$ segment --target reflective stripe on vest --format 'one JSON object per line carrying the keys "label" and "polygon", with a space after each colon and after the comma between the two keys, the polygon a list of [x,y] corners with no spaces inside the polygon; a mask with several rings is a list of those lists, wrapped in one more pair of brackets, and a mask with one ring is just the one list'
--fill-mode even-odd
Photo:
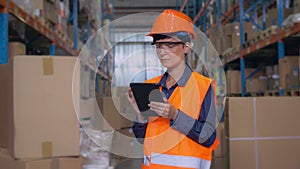
{"label": "reflective stripe on vest", "polygon": [[143,161],[146,166],[149,166],[150,164],[150,157],[145,155],[144,156],[144,160]]}
{"label": "reflective stripe on vest", "polygon": [[211,161],[206,160],[199,158],[188,156],[184,156],[172,155],[162,154],[152,153],[152,157],[150,159],[148,156],[144,156],[144,164],[147,166],[151,165],[149,160],[151,159],[151,164],[163,165],[167,166],[178,167],[186,168],[205,169],[209,169],[210,167]]}

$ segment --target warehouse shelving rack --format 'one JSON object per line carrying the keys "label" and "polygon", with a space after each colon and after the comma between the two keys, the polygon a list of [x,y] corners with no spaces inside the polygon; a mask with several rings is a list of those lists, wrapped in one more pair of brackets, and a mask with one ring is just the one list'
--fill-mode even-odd
{"label": "warehouse shelving rack", "polygon": [[[78,0],[72,0],[73,4],[73,11],[68,20],[68,22],[72,22],[74,29],[74,38],[72,42],[65,40],[60,34],[47,24],[36,17],[29,14],[11,0],[0,0],[0,26],[1,30],[0,35],[0,64],[6,64],[8,61],[8,52],[9,30],[8,15],[10,14],[17,18],[17,19],[31,28],[35,31],[39,33],[38,38],[41,36],[46,38],[50,41],[49,46],[49,55],[56,55],[56,47],[63,49],[67,53],[73,56],[78,56],[80,51],[78,48]],[[105,72],[101,70],[94,70],[93,66],[88,65],[92,69],[100,76],[104,79],[110,79],[110,76]],[[89,28],[86,34],[90,36],[91,32]],[[90,26],[89,20],[87,23],[88,27]],[[95,25],[92,25],[94,29],[96,29]],[[37,39],[35,36],[32,41]],[[95,44],[96,46],[99,44]]]}
{"label": "warehouse shelving rack", "polygon": [[[1,6],[2,7],[0,24],[2,29],[1,34],[1,48],[3,52],[1,54],[1,63],[7,63],[8,59],[7,53],[8,49],[8,15],[9,13],[13,15],[21,21],[51,41],[50,50],[50,54],[53,55],[55,54],[55,46],[58,46],[65,50],[68,53],[74,56],[78,54],[76,38],[74,41],[74,47],[73,47],[60,37],[61,36],[50,27],[45,24],[44,25],[41,21],[25,12],[22,8],[17,5],[11,0],[7,0],[5,1],[1,1],[0,7]],[[76,16],[72,18],[76,18],[77,13],[75,11],[74,13],[72,13]],[[75,25],[76,23],[76,19],[74,19]],[[74,35],[77,36],[76,32]],[[76,4],[78,3],[73,3]]]}
{"label": "warehouse shelving rack", "polygon": [[[284,18],[283,14],[284,6],[285,5],[283,0],[277,0],[277,11],[278,17],[277,34],[271,36],[264,39],[258,41],[258,42],[247,47],[243,47],[243,44],[245,44],[244,29],[244,18],[248,18],[247,14],[252,10],[253,10],[254,19],[253,24],[259,27],[257,23],[257,13],[256,9],[259,3],[263,4],[262,12],[264,21],[262,26],[262,30],[266,30],[265,23],[266,4],[264,0],[257,1],[252,5],[245,10],[244,9],[244,0],[239,0],[239,10],[240,32],[240,50],[228,57],[223,57],[223,62],[225,64],[237,59],[240,59],[241,81],[242,92],[241,95],[245,97],[245,84],[246,80],[259,71],[258,69],[251,73],[250,77],[245,77],[245,57],[252,53],[262,49],[270,45],[277,43],[277,51],[279,60],[284,58],[285,54],[284,42],[283,40],[299,32],[300,32],[300,24],[298,23],[291,27],[287,29],[283,29],[283,24]],[[279,90],[279,94],[282,95],[284,94],[284,90],[280,88]],[[270,5],[274,3],[271,1]]]}
{"label": "warehouse shelving rack", "polygon": [[[197,3],[200,4],[200,9],[193,9],[202,12],[200,17],[193,15],[191,16],[190,12],[185,12],[193,18],[193,22],[205,32],[209,37],[209,30],[206,29],[207,25],[211,27],[220,27],[226,23],[239,21],[240,25],[240,49],[233,53],[228,56],[221,56],[223,64],[227,65],[234,61],[240,60],[239,65],[241,72],[241,89],[242,87],[241,95],[245,96],[246,93],[245,88],[245,84],[246,80],[253,76],[255,73],[259,72],[261,67],[259,67],[255,70],[247,77],[245,77],[245,58],[248,58],[255,53],[267,47],[277,45],[276,49],[279,60],[284,58],[285,52],[284,40],[300,32],[300,23],[297,23],[293,26],[286,29],[283,26],[284,17],[283,14],[284,7],[288,9],[288,1],[282,0],[273,0],[266,2],[266,0],[253,1],[235,0],[232,1],[232,4],[228,4],[228,0],[225,0],[225,11],[223,14],[221,11],[222,7],[221,0],[218,0],[213,3],[210,3],[210,0],[204,0]],[[276,7],[277,7],[278,21],[277,29],[277,33],[250,45],[245,46],[244,28],[244,20],[250,21],[258,28],[262,30],[266,30],[265,22],[266,20],[266,9]],[[207,1],[214,10],[213,15],[215,21],[213,24],[207,23],[206,15],[203,11],[207,10],[207,5],[202,6],[202,4],[207,4]],[[262,14],[263,21],[263,25],[259,25],[256,18]],[[181,9],[183,12],[184,7],[189,3],[185,0],[181,5]],[[284,90],[280,88],[278,93],[283,96]],[[229,8],[227,7],[232,6]]]}

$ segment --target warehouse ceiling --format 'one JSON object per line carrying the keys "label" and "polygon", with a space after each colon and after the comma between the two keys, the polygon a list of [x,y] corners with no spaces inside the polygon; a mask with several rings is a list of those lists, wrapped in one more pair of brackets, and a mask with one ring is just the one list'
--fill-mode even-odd
{"label": "warehouse ceiling", "polygon": [[126,15],[135,14],[133,13],[150,12],[160,12],[167,8],[171,8],[174,9],[177,7],[176,2],[178,1],[174,0],[114,0],[113,9],[114,7],[114,17],[112,18],[116,19]]}

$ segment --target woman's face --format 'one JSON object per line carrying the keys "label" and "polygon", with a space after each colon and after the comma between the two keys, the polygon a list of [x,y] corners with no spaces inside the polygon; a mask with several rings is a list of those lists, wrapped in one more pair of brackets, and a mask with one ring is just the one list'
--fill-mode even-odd
{"label": "woman's face", "polygon": [[177,67],[180,63],[184,62],[185,54],[186,53],[188,52],[188,47],[183,43],[179,40],[175,38],[167,38],[165,39],[161,39],[156,41],[155,45],[156,47],[156,51],[159,59],[162,65],[168,69]]}

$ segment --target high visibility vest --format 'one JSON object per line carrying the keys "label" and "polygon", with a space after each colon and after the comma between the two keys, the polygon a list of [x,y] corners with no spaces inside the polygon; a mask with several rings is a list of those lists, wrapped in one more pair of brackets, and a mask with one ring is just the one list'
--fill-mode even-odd
{"label": "high visibility vest", "polygon": [[[216,139],[213,145],[209,148],[202,146],[178,131],[170,127],[170,119],[159,117],[149,117],[144,142],[144,158],[143,169],[192,169],[197,168],[195,169],[209,168],[212,157],[212,151],[216,148],[219,143],[218,139]],[[168,102],[172,103],[175,108],[180,110],[189,116],[197,120],[199,116],[202,103],[211,84],[214,85],[214,81],[193,71],[185,86],[177,86],[170,97]],[[157,83],[161,80],[162,76],[159,76],[150,80],[146,81],[146,83]]]}

